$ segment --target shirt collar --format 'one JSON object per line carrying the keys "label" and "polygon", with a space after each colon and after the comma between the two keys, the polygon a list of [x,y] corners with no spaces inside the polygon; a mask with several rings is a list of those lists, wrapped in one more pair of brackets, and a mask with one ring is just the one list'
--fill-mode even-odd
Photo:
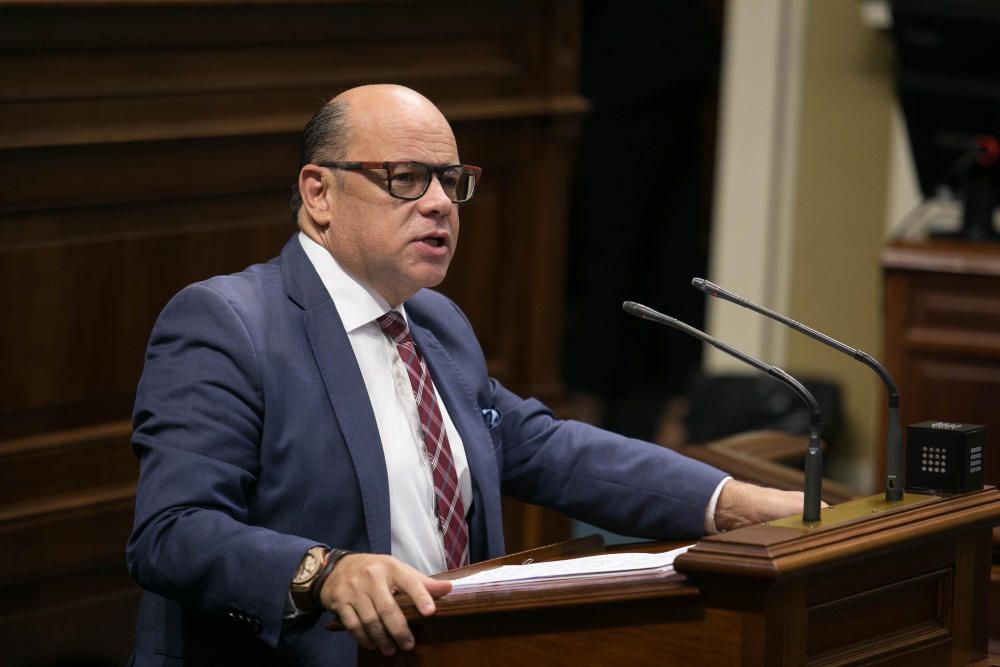
{"label": "shirt collar", "polygon": [[[372,322],[377,318],[392,309],[386,300],[376,292],[357,280],[346,271],[327,250],[300,231],[298,236],[299,242],[333,300],[347,333],[350,333]],[[403,305],[401,304],[396,310],[406,317]]]}

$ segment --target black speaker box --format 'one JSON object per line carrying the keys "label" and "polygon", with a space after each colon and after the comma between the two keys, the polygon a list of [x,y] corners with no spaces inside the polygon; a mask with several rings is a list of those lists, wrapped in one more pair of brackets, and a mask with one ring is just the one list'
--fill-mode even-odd
{"label": "black speaker box", "polygon": [[982,489],[983,479],[986,426],[936,421],[926,421],[907,426],[906,453],[906,488],[913,491],[959,493]]}

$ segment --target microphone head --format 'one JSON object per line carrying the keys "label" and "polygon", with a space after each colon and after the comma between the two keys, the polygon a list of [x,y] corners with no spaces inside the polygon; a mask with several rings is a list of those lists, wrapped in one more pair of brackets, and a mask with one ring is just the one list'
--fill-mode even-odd
{"label": "microphone head", "polygon": [[641,319],[651,319],[659,321],[666,317],[646,306],[633,301],[625,301],[622,305],[624,312]]}
{"label": "microphone head", "polygon": [[697,277],[692,279],[691,283],[694,288],[708,295],[732,300],[727,292],[717,285],[703,278]]}

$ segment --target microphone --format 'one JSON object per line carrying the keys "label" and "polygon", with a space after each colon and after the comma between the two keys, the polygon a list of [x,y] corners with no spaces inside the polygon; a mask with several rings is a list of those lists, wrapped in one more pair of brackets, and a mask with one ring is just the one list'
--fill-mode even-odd
{"label": "microphone", "polygon": [[811,421],[805,469],[805,488],[802,519],[807,522],[820,521],[820,500],[822,480],[822,453],[819,440],[822,417],[820,408],[815,398],[800,382],[778,367],[767,364],[738,350],[687,324],[632,301],[627,301],[622,304],[625,312],[641,319],[647,319],[679,330],[701,340],[774,377],[792,388],[795,392],[811,409]]}
{"label": "microphone", "polygon": [[865,364],[875,371],[885,385],[888,395],[888,424],[885,448],[886,474],[885,501],[897,501],[903,499],[903,491],[901,467],[902,449],[902,440],[899,411],[899,394],[895,384],[885,367],[865,352],[848,346],[814,329],[732,293],[717,285],[701,278],[693,278],[692,286],[708,295],[721,298],[754,311],[779,322]]}

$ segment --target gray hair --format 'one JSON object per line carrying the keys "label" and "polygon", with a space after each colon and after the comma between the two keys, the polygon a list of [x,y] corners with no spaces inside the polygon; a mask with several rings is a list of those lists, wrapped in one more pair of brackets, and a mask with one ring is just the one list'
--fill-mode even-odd
{"label": "gray hair", "polygon": [[[323,106],[306,124],[300,142],[300,158],[299,169],[308,164],[318,162],[343,160],[346,154],[348,139],[348,105],[346,101],[335,98]],[[302,202],[297,181],[293,186],[289,207],[293,221],[297,220],[298,212]]]}

